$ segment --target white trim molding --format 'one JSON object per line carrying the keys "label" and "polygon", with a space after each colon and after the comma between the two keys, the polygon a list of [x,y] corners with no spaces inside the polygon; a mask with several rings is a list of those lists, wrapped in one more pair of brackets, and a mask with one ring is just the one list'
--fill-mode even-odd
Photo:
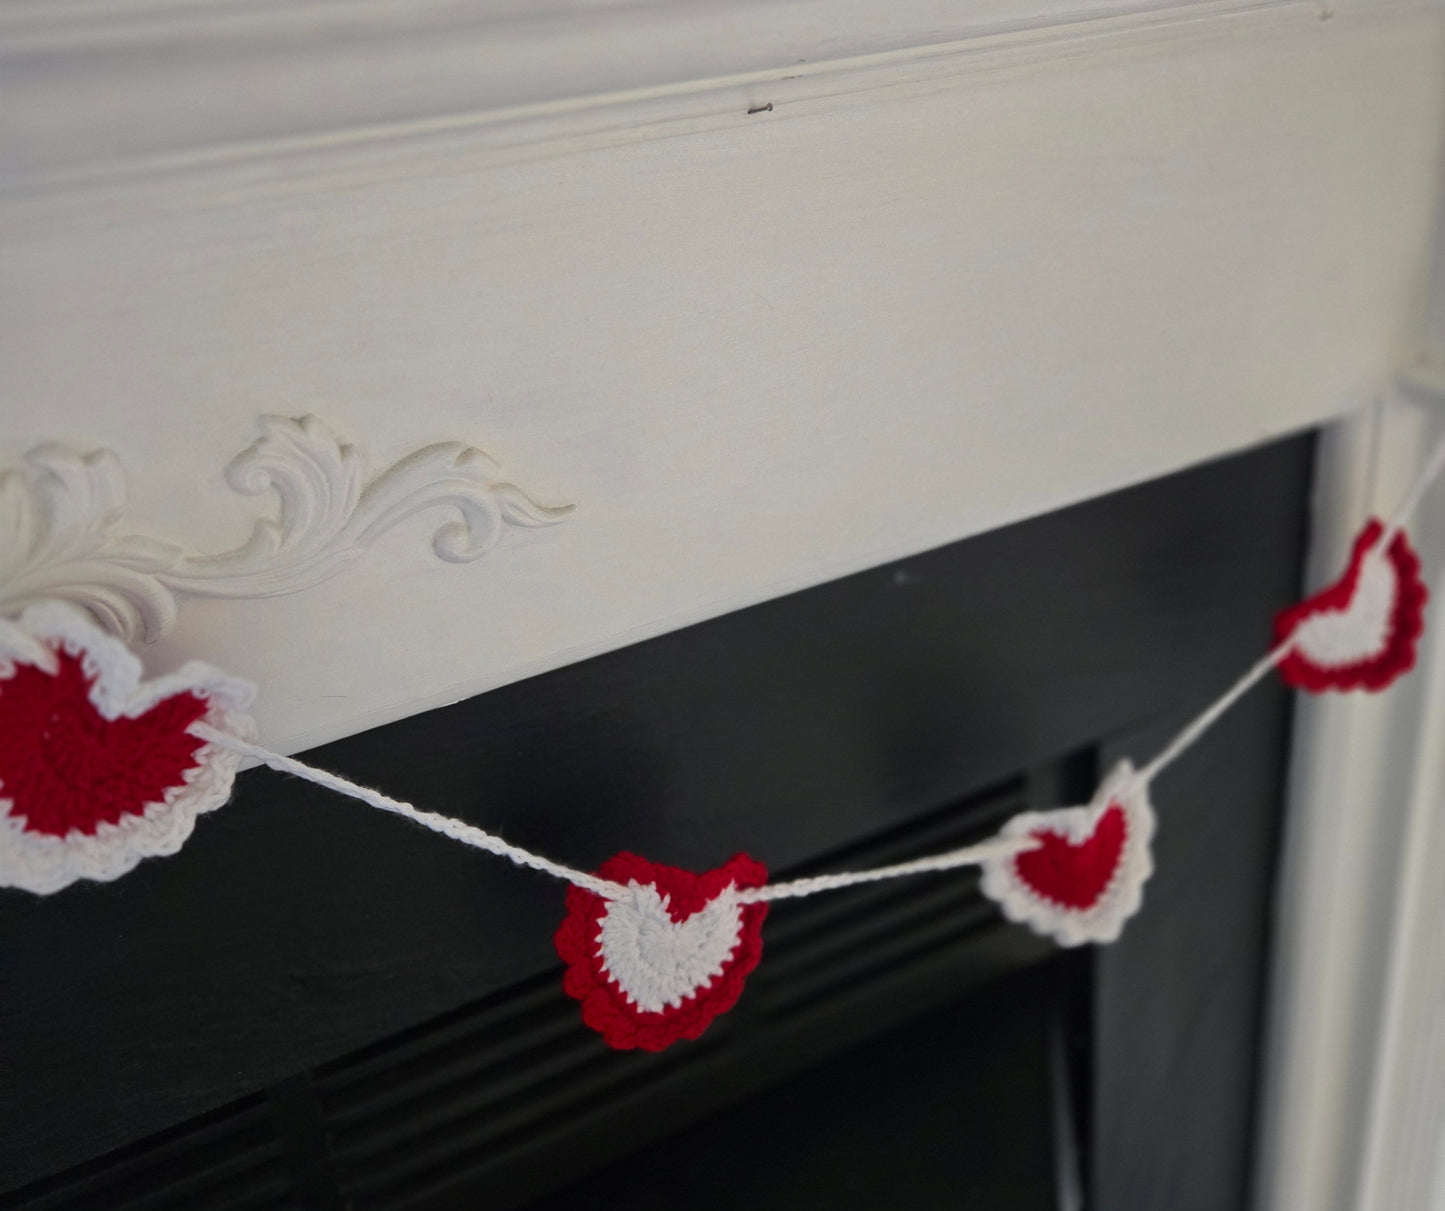
{"label": "white trim molding", "polygon": [[[113,450],[135,487],[102,579],[117,626],[162,637],[140,652],[150,676],[200,656],[264,687],[254,714],[266,745],[288,753],[1319,424],[1369,399],[1410,347],[1445,138],[1445,8],[1409,0],[1145,0],[657,0],[345,0],[8,0],[0,9],[0,465],[43,445]],[[434,559],[432,515],[403,517],[380,497],[433,474],[494,480],[491,469],[407,462],[417,445],[480,432],[535,501],[579,501],[566,526],[506,526],[506,552],[463,567]],[[299,505],[252,544],[218,475],[264,410],[323,415],[396,475],[347,512],[363,485],[328,452],[281,455]],[[193,594],[168,630],[168,594]],[[152,534],[180,554],[120,543]]]}
{"label": "white trim molding", "polygon": [[[1430,575],[1432,627],[1427,629],[1417,670],[1387,694],[1302,694],[1298,704],[1269,1013],[1257,1206],[1263,1211],[1431,1211],[1442,1206],[1439,1169],[1445,1157],[1445,947],[1440,941],[1445,912],[1445,744],[1445,636],[1438,619],[1445,596],[1445,501],[1437,492],[1427,499],[1410,530]],[[1418,390],[1405,389],[1371,412],[1326,431],[1316,489],[1310,582],[1322,585],[1336,575],[1365,516],[1388,514],[1445,428],[1445,395],[1423,404]]]}
{"label": "white trim molding", "polygon": [[338,144],[379,146],[450,131],[506,145],[637,129],[642,113],[675,128],[680,119],[741,124],[753,104],[787,105],[842,89],[871,88],[899,71],[926,78],[951,71],[950,58],[1167,27],[1188,30],[1204,19],[1274,10],[1286,18],[1380,7],[1380,0],[921,0],[491,0],[288,0],[284,2],[140,0],[7,0],[0,8],[0,74],[6,81],[7,104],[0,116],[0,194],[216,160],[266,158],[284,149],[301,169],[320,147]]}
{"label": "white trim molding", "polygon": [[224,479],[235,492],[250,495],[276,494],[278,514],[257,521],[247,543],[213,556],[188,552],[177,544],[132,532],[126,524],[127,484],[118,458],[106,449],[84,455],[56,443],[32,449],[20,468],[0,473],[0,616],[16,615],[27,606],[56,598],[83,606],[107,629],[126,640],[154,642],[170,631],[177,619],[176,595],[224,598],[264,598],[297,592],[319,584],[359,558],[382,533],[420,511],[444,506],[460,516],[435,530],[431,547],[438,558],[453,563],[469,563],[491,551],[508,525],[547,526],[563,520],[574,506],[541,506],[502,474],[494,460],[480,449],[453,442],[427,445],[368,479],[357,448],[338,439],[317,417],[262,416],[259,438],[229,463]]}

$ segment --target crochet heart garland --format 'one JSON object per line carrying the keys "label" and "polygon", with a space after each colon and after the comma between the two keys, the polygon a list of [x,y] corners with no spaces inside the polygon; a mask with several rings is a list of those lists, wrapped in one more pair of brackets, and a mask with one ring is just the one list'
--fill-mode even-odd
{"label": "crochet heart garland", "polygon": [[1017,853],[988,858],[982,864],[982,891],[1000,904],[1006,916],[1068,946],[1113,941],[1142,902],[1142,886],[1153,870],[1150,844],[1156,822],[1145,785],[1136,779],[1132,765],[1123,761],[1103,783],[1089,806],[1023,813],[1012,818],[999,834],[1004,837],[1030,837],[1037,845]]}
{"label": "crochet heart garland", "polygon": [[731,1009],[761,955],[761,926],[767,910],[766,903],[738,901],[736,892],[765,884],[767,869],[744,854],[737,854],[720,868],[698,875],[623,852],[606,861],[596,874],[626,887],[626,894],[611,899],[574,885],[567,894],[567,916],[555,936],[556,949],[567,966],[563,989],[581,1003],[582,1018],[614,1048],[659,1051],[680,1038],[697,1039],[717,1015]]}
{"label": "crochet heart garland", "polygon": [[[1305,689],[1382,689],[1414,666],[1428,593],[1408,538],[1371,520],[1356,540],[1349,566],[1338,582],[1277,616],[1278,647],[1184,729],[1141,773],[1121,761],[1087,806],[1021,813],[1007,822],[993,842],[871,870],[834,873],[766,887],[767,870],[743,853],[703,875],[619,853],[591,875],[524,850],[469,824],[419,809],[253,744],[252,687],[196,661],[161,679],[142,683],[140,661],[80,611],[58,602],[31,606],[16,623],[0,619],[0,884],[47,895],[79,879],[114,880],[149,855],[174,853],[191,834],[196,816],[227,801],[242,756],[345,793],[455,839],[572,883],[555,947],[566,965],[564,990],[581,1003],[582,1019],[613,1048],[659,1051],[681,1038],[695,1039],[735,1003],[760,957],[767,900],[978,863],[982,889],[1010,918],[1067,946],[1114,941],[1139,906],[1153,868],[1151,842],[1156,823],[1147,785],[1245,691],[1276,665],[1289,683]],[[1432,466],[1445,467],[1445,445]]]}
{"label": "crochet heart garland", "polygon": [[1372,519],[1357,537],[1348,568],[1336,583],[1278,615],[1275,624],[1276,642],[1292,642],[1279,667],[1281,674],[1290,685],[1314,692],[1357,689],[1381,690],[1414,666],[1418,642],[1424,628],[1424,609],[1429,594],[1420,573],[1420,560],[1403,531],[1398,531],[1384,550],[1376,549],[1384,532],[1382,522]]}
{"label": "crochet heart garland", "polygon": [[254,689],[196,661],[168,676],[142,683],[140,662],[122,643],[99,629],[86,615],[62,603],[45,603],[26,610],[17,623],[0,620],[0,884],[47,895],[79,879],[111,880],[131,870],[143,857],[176,852],[190,835],[196,815],[221,805],[229,796],[240,756],[195,736],[189,729],[201,722],[246,738],[253,730],[247,711]]}

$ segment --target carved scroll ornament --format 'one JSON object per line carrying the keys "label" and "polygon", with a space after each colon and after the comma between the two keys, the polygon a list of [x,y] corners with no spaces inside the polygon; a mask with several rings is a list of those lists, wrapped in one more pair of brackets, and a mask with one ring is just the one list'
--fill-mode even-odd
{"label": "carved scroll ornament", "polygon": [[565,519],[574,506],[542,506],[504,476],[496,462],[480,449],[451,441],[423,447],[368,479],[360,455],[315,417],[262,416],[259,438],[227,465],[225,480],[237,493],[256,497],[273,491],[280,505],[275,515],[258,519],[247,542],[232,550],[210,555],[191,552],[176,544],[129,531],[126,522],[126,477],[117,457],[106,449],[83,455],[65,445],[47,444],[30,451],[18,468],[0,474],[0,616],[12,615],[40,599],[64,599],[83,606],[108,630],[128,641],[156,641],[175,624],[178,595],[252,599],[293,593],[320,583],[360,557],[378,536],[408,516],[439,506],[458,514],[434,531],[431,547],[439,559],[460,564],[478,559],[496,546],[509,526],[549,526]]}

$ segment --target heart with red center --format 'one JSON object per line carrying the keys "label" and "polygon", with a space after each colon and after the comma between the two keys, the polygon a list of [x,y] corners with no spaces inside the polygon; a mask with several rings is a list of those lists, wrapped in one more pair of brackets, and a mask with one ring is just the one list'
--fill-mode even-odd
{"label": "heart with red center", "polygon": [[1142,900],[1142,885],[1152,872],[1151,842],[1155,821],[1145,785],[1139,783],[1129,762],[1121,762],[1100,787],[1091,805],[1018,814],[1000,831],[1003,838],[1031,838],[1033,847],[984,860],[982,890],[1001,905],[1006,916],[1068,946],[1116,940],[1126,920],[1138,910]]}
{"label": "heart with red center", "polygon": [[1314,692],[1357,689],[1380,691],[1414,666],[1428,592],[1420,574],[1420,561],[1403,531],[1397,532],[1385,548],[1379,550],[1385,527],[1373,518],[1357,537],[1348,568],[1339,581],[1301,603],[1281,612],[1275,622],[1276,641],[1292,645],[1278,667],[1290,685]]}
{"label": "heart with red center", "polygon": [[253,688],[196,661],[163,678],[142,683],[140,661],[118,640],[101,630],[87,615],[64,603],[44,603],[27,609],[17,623],[0,620],[0,885],[48,895],[79,879],[111,880],[129,871],[145,856],[175,853],[191,833],[196,815],[221,805],[229,797],[239,757],[194,735],[191,727],[200,723],[247,738],[254,732],[247,711]]}
{"label": "heart with red center", "polygon": [[614,899],[574,886],[567,895],[568,915],[554,937],[557,951],[567,965],[564,990],[580,1002],[584,1023],[601,1033],[610,1047],[659,1051],[681,1038],[697,1039],[717,1015],[731,1009],[761,955],[761,927],[768,905],[738,900],[739,890],[763,886],[768,875],[764,867],[744,854],[737,854],[720,868],[698,875],[623,852],[608,860],[596,874],[626,889]]}

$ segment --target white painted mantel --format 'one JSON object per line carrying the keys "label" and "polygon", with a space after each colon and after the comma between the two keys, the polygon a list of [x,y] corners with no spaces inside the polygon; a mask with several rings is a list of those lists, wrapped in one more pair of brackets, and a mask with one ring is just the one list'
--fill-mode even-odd
{"label": "white painted mantel", "polygon": [[193,554],[237,549],[279,503],[233,492],[225,468],[258,437],[258,417],[313,415],[352,446],[363,480],[438,442],[485,450],[538,507],[576,506],[562,524],[511,528],[484,560],[438,561],[431,539],[457,516],[441,506],[402,517],[330,577],[288,595],[179,596],[176,623],[146,654],[155,669],[198,655],[259,683],[263,738],[290,751],[1297,429],[1365,400],[1414,347],[1445,107],[1445,16],[1434,6],[1381,2],[1122,5],[1006,0],[964,6],[908,0],[514,4],[7,0],[0,21],[0,465],[51,442],[81,457],[110,450],[128,493],[121,529]]}

